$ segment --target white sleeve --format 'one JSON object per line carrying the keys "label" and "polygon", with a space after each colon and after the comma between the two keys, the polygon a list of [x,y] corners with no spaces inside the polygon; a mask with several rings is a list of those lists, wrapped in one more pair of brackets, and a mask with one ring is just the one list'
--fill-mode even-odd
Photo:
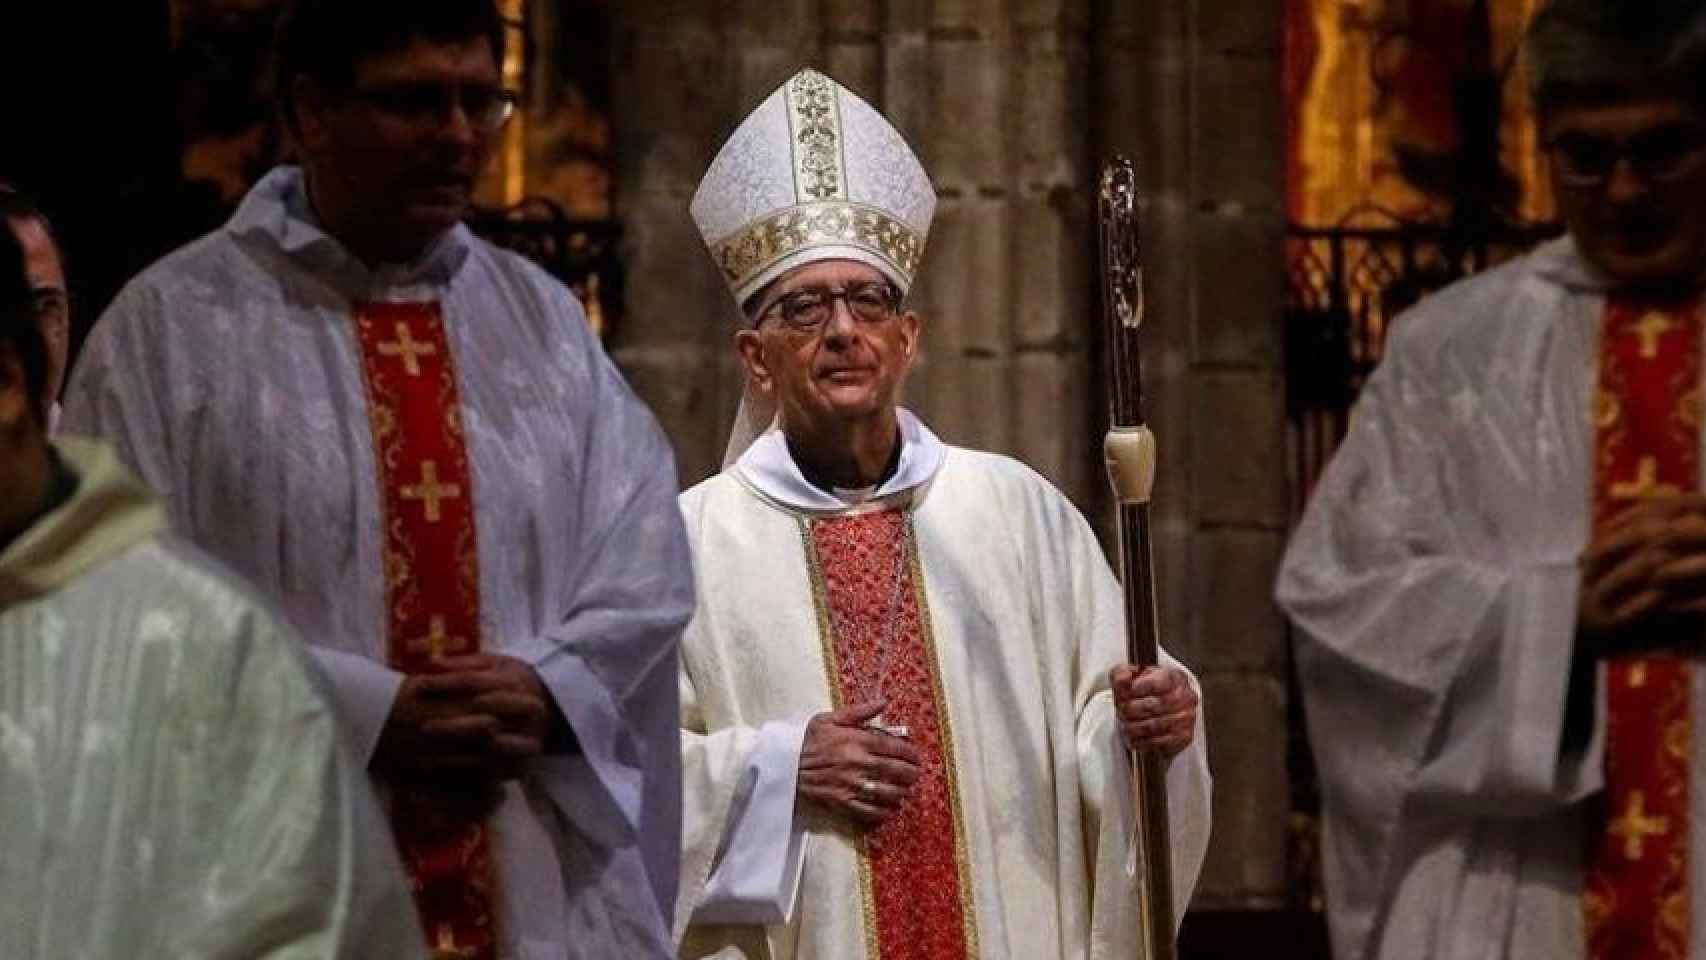
{"label": "white sleeve", "polygon": [[795,814],[798,768],[807,723],[794,723],[770,723],[761,727],[741,780],[732,799],[725,832],[712,869],[691,919],[694,924],[740,924],[777,925],[787,923],[793,913],[801,880],[807,836]]}
{"label": "white sleeve", "polygon": [[351,752],[364,768],[369,764],[405,676],[386,665],[359,655],[326,647],[307,647],[311,661],[320,671],[332,693]]}

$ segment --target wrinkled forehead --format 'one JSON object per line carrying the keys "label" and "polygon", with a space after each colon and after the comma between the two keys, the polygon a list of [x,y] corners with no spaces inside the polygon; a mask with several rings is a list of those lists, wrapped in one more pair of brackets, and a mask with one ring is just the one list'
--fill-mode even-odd
{"label": "wrinkled forehead", "polygon": [[1658,94],[1559,104],[1549,109],[1542,118],[1542,134],[1548,139],[1567,134],[1581,134],[1619,138],[1625,138],[1668,127],[1706,125],[1706,117],[1696,105],[1684,98]]}
{"label": "wrinkled forehead", "polygon": [[402,47],[370,53],[354,62],[354,76],[357,86],[380,86],[425,82],[493,85],[500,80],[500,68],[486,39],[478,36],[459,39],[437,40],[416,35]]}
{"label": "wrinkled forehead", "polygon": [[893,281],[882,272],[869,264],[849,259],[825,259],[796,267],[786,272],[757,293],[751,302],[754,312],[761,311],[781,298],[802,289],[820,287],[842,288],[872,282]]}

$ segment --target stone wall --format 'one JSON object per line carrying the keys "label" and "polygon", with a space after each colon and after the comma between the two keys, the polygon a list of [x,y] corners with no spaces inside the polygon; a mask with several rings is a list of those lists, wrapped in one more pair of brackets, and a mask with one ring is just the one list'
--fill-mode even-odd
{"label": "stone wall", "polygon": [[1095,341],[1093,188],[1098,160],[1116,148],[1135,155],[1146,188],[1145,231],[1153,325],[1146,363],[1163,460],[1156,497],[1164,642],[1197,670],[1204,683],[1217,792],[1215,838],[1197,906],[1260,907],[1280,904],[1284,892],[1286,792],[1282,625],[1268,597],[1285,524],[1287,482],[1280,369],[1282,137],[1278,50],[1280,4],[1230,0],[626,0],[613,6],[613,103],[616,211],[626,230],[626,319],[613,344],[615,356],[674,440],[684,485],[716,471],[741,384],[729,339],[735,311],[701,247],[686,210],[697,181],[722,140],[751,108],[802,65],[817,64],[883,111],[917,149],[942,198],[912,302],[925,322],[924,351],[906,400],[949,442],[1012,453],[1051,478],[1106,530],[1107,499],[1098,459],[1104,413]]}
{"label": "stone wall", "polygon": [[1285,904],[1287,817],[1285,627],[1270,595],[1287,521],[1288,465],[1282,379],[1284,129],[1280,71],[1281,4],[1235,0],[1109,0],[1099,8],[1096,79],[1098,138],[1104,150],[1124,150],[1137,157],[1149,202],[1144,220],[1152,313],[1158,316],[1148,372],[1161,385],[1153,413],[1164,456],[1156,496],[1162,514],[1158,562],[1165,575],[1162,603],[1171,645],[1203,678],[1215,788],[1214,840],[1195,904],[1199,907],[1276,907]]}

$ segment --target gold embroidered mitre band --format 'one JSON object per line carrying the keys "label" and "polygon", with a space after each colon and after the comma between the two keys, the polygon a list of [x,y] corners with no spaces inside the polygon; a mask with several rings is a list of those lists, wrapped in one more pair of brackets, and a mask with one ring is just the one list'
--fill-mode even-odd
{"label": "gold embroidered mitre band", "polygon": [[920,163],[896,130],[873,108],[828,77],[807,68],[794,76],[762,103],[733,133],[711,164],[691,203],[692,217],[738,304],[787,271],[818,260],[851,259],[876,267],[904,292],[909,289],[921,258],[935,204],[935,193]]}

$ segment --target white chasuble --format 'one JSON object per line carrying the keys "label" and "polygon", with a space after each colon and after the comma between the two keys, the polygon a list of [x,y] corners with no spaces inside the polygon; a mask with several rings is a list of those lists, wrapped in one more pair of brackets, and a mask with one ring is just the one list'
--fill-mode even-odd
{"label": "white chasuble", "polygon": [[[1089,527],[1068,501],[1032,471],[1006,458],[943,446],[904,411],[901,468],[868,501],[851,507],[803,483],[778,432],[763,436],[734,468],[682,496],[703,599],[683,641],[682,683],[686,825],[677,925],[683,956],[835,960],[846,958],[1092,958],[1132,957],[1136,922],[1135,882],[1128,872],[1133,821],[1129,765],[1115,723],[1106,673],[1124,657],[1121,592]],[[874,831],[794,802],[804,724],[818,712],[885,699],[883,724],[903,731],[924,756],[922,777],[898,815]],[[1201,724],[1195,742],[1168,771],[1178,910],[1188,902],[1207,844],[1209,781]]]}
{"label": "white chasuble", "polygon": [[[1610,708],[1606,668],[1574,663],[1581,554],[1591,535],[1596,468],[1625,466],[1616,484],[1640,480],[1640,464],[1602,458],[1596,432],[1606,408],[1595,403],[1608,302],[1607,286],[1567,237],[1439,293],[1398,319],[1384,360],[1361,393],[1347,437],[1322,478],[1281,568],[1276,596],[1299,628],[1298,663],[1322,789],[1324,872],[1335,956],[1352,960],[1572,960],[1589,956],[1584,880],[1597,806],[1606,798]],[[1699,919],[1706,908],[1706,737],[1687,743],[1686,901],[1671,909]],[[1687,712],[1694,731],[1706,728],[1706,673],[1691,654]],[[1693,937],[1685,957],[1706,960],[1706,938]],[[1632,827],[1648,816],[1636,805],[1617,810]]]}
{"label": "white chasuble", "polygon": [[253,594],[184,543],[164,534],[165,514],[103,446],[63,436],[54,443],[77,482],[76,493],[0,550],[0,956],[10,960],[305,957],[345,960],[424,956],[425,950],[388,830],[363,772],[345,748],[334,711],[301,650],[300,642]]}
{"label": "white chasuble", "polygon": [[[91,333],[68,387],[66,429],[104,437],[164,501],[171,526],[254,584],[290,620],[329,679],[357,759],[369,762],[405,677],[391,654],[394,639],[432,649],[478,636],[481,651],[520,659],[535,671],[575,736],[576,751],[539,756],[509,783],[491,820],[499,880],[493,907],[503,960],[592,960],[668,957],[677,880],[679,807],[675,639],[692,610],[690,572],[668,442],[597,343],[571,293],[532,264],[455,227],[415,264],[369,268],[317,225],[301,171],[286,167],[259,181],[227,226],[164,259],[128,284]],[[400,383],[427,383],[432,363],[454,364],[455,410],[467,477],[453,478],[446,452],[388,449],[387,406],[368,393],[365,345],[389,362]],[[405,541],[388,521],[400,518],[446,532],[458,510],[472,510],[472,526],[459,526],[450,588],[424,581],[420,564],[394,592],[386,552]],[[420,326],[364,343],[358,322],[375,304],[437,304],[434,339]],[[411,594],[422,601],[399,617],[393,601]]]}

